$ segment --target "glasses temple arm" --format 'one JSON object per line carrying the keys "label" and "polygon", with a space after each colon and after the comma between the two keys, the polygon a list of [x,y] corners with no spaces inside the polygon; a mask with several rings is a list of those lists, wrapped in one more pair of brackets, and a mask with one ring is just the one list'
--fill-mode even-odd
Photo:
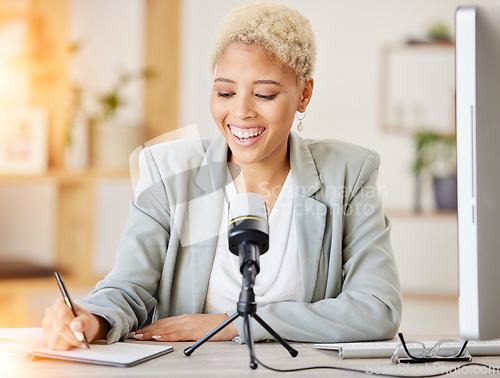
{"label": "glasses temple arm", "polygon": [[398,333],[398,336],[404,349],[407,356],[413,359],[418,359],[412,355],[409,351],[409,349],[408,349],[402,333]]}
{"label": "glasses temple arm", "polygon": [[468,340],[466,340],[463,345],[459,352],[456,356],[458,357],[462,355],[465,351],[468,343]]}

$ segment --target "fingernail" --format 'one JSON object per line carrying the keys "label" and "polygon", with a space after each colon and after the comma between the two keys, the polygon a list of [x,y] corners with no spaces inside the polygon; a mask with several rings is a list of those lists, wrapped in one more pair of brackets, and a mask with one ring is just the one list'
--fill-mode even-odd
{"label": "fingernail", "polygon": [[154,338],[152,339],[158,340],[162,337],[160,335],[156,335],[151,337]]}
{"label": "fingernail", "polygon": [[81,330],[82,329],[82,325],[80,321],[74,321],[70,323],[70,328],[73,332],[77,332]]}
{"label": "fingernail", "polygon": [[84,336],[82,332],[79,331],[75,331],[73,332],[75,336],[79,341],[83,341],[84,340]]}
{"label": "fingernail", "polygon": [[143,338],[143,334],[135,334],[133,337],[133,338],[138,339],[142,339]]}
{"label": "fingernail", "polygon": [[133,338],[136,333],[137,332],[131,332],[128,334],[128,338]]}

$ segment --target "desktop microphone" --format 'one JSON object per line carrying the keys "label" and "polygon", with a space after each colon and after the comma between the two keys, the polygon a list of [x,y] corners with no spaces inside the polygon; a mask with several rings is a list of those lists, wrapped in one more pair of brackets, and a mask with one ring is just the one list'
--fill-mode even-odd
{"label": "desktop microphone", "polygon": [[242,289],[237,304],[237,312],[227,319],[217,327],[194,344],[183,351],[186,356],[190,356],[194,350],[240,316],[244,319],[243,336],[251,357],[250,367],[255,370],[257,363],[253,351],[253,343],[250,325],[250,317],[252,317],[286,348],[294,358],[299,353],[285,341],[266,323],[257,314],[257,305],[254,290],[255,277],[260,272],[259,259],[260,255],[268,251],[269,247],[269,227],[267,219],[267,211],[265,202],[262,197],[254,193],[241,193],[229,202],[228,242],[231,253],[239,256],[240,268],[242,275]]}
{"label": "desktop microphone", "polygon": [[255,314],[257,309],[257,304],[255,298],[254,287],[256,275],[260,272],[259,256],[268,251],[269,245],[269,226],[267,220],[267,211],[265,202],[262,197],[254,193],[241,193],[231,200],[229,204],[229,211],[228,238],[229,250],[234,254],[239,256],[240,267],[240,271],[242,275],[242,288],[237,305],[237,312],[241,315],[246,317],[249,314]]}
{"label": "desktop microphone", "polygon": [[260,195],[253,193],[240,193],[229,202],[228,242],[230,251],[235,255],[240,256],[240,272],[244,274],[244,267],[248,264],[253,264],[255,267],[255,275],[260,272],[259,256],[268,251],[269,245],[269,227],[267,219],[267,211],[265,202]]}

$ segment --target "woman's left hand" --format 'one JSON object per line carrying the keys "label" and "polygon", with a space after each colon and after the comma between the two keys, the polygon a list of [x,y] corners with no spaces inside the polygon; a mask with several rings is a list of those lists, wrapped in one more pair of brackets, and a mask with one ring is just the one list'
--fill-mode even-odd
{"label": "woman's left hand", "polygon": [[[150,340],[176,342],[179,341],[195,341],[199,339],[223,322],[228,318],[227,314],[182,314],[184,315],[170,317],[158,320],[147,326],[138,330],[129,336],[139,340]],[[211,338],[210,341],[228,341],[239,335],[236,327],[232,322]]]}

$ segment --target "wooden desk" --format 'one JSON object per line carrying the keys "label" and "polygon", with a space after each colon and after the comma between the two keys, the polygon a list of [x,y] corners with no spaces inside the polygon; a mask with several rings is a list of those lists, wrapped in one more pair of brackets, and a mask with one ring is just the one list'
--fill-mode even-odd
{"label": "wooden desk", "polygon": [[[183,351],[191,342],[170,343],[174,348],[174,352],[130,368],[119,368],[61,361],[39,359],[34,361],[16,360],[0,367],[2,377],[34,377],[38,378],[77,377],[188,377],[249,377],[266,376],[299,377],[352,376],[363,377],[363,374],[325,369],[288,373],[273,372],[261,366],[255,370],[249,369],[249,358],[246,346],[230,342],[209,342],[204,344],[189,357],[184,356]],[[457,366],[456,363],[417,365],[405,365],[397,366],[391,363],[389,359],[340,360],[333,352],[312,349],[312,344],[300,343],[291,343],[300,352],[296,358],[292,358],[282,346],[276,343],[257,343],[255,350],[257,358],[269,366],[277,368],[294,368],[319,365],[325,365],[359,369],[364,371],[408,375],[436,373]],[[480,362],[496,366],[500,365],[500,357],[475,357],[473,362]],[[469,367],[468,374],[463,370],[459,376],[478,376],[478,372]]]}

